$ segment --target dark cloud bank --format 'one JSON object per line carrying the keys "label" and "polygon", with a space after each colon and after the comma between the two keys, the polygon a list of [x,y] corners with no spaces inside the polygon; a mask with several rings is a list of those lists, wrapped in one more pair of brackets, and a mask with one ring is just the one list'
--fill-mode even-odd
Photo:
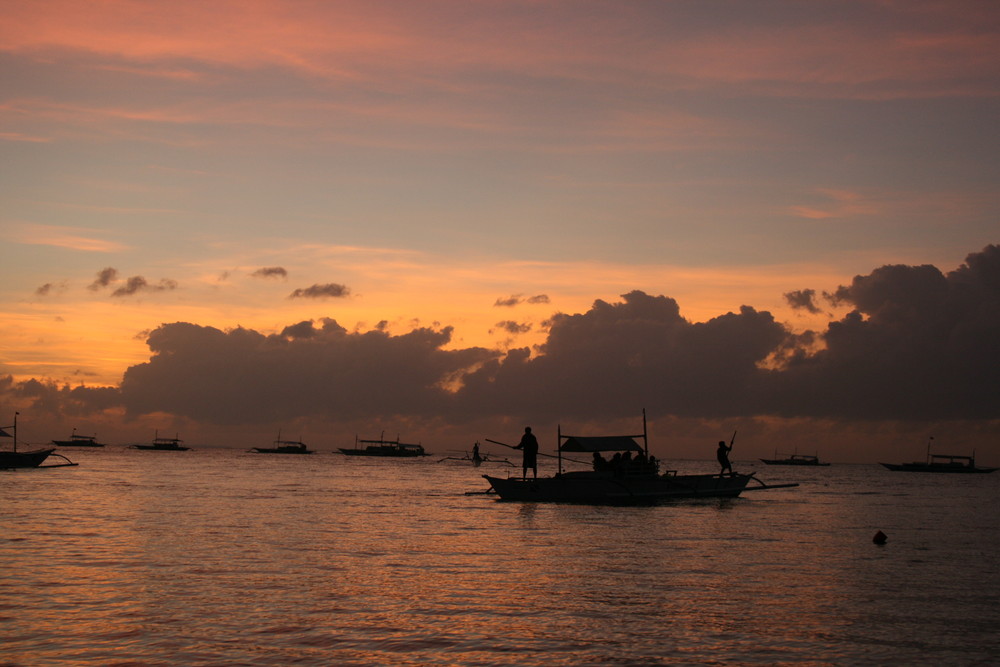
{"label": "dark cloud bank", "polygon": [[[851,309],[822,332],[793,333],[769,313],[747,306],[699,324],[684,320],[674,299],[633,291],[614,303],[597,300],[587,313],[553,315],[547,341],[534,356],[525,348],[502,352],[482,348],[446,349],[453,330],[421,328],[399,336],[384,331],[350,332],[332,319],[294,323],[279,334],[267,335],[241,328],[229,331],[188,323],[163,324],[149,334],[150,360],[128,369],[119,388],[61,387],[36,381],[0,385],[0,392],[21,394],[46,411],[77,415],[115,407],[131,417],[163,412],[214,424],[271,423],[313,416],[329,420],[379,418],[443,419],[453,424],[508,415],[518,420],[629,418],[645,406],[652,417],[724,419],[758,416],[839,420],[992,420],[1000,418],[1000,245],[970,255],[962,266],[946,275],[933,266],[883,266],[824,296],[836,307]],[[791,293],[801,306],[815,308],[813,290]]]}

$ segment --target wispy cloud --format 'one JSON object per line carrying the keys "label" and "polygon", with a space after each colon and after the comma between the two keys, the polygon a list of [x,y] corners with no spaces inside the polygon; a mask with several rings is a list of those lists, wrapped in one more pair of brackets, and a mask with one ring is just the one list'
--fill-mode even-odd
{"label": "wispy cloud", "polygon": [[315,284],[309,287],[295,289],[289,296],[290,299],[303,298],[317,299],[326,298],[340,298],[348,296],[350,292],[349,288],[344,285],[332,283],[326,284]]}
{"label": "wispy cloud", "polygon": [[178,283],[171,279],[162,279],[155,283],[150,283],[147,279],[142,276],[132,276],[127,279],[124,285],[116,289],[112,293],[112,297],[117,297],[130,296],[142,292],[159,292],[173,290],[178,287]]}
{"label": "wispy cloud", "polygon": [[7,238],[12,241],[23,244],[52,246],[87,252],[114,253],[123,252],[129,249],[128,245],[88,235],[98,232],[96,230],[33,224],[23,224],[16,227],[7,233]]}
{"label": "wispy cloud", "polygon": [[278,266],[273,267],[265,267],[257,269],[251,273],[251,277],[260,278],[287,278],[288,272],[285,268]]}

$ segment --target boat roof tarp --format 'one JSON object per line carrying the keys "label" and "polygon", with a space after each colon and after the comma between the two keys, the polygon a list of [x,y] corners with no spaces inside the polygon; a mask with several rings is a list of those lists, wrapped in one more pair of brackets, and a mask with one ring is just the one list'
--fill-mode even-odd
{"label": "boat roof tarp", "polygon": [[560,449],[566,452],[590,452],[613,451],[633,451],[640,452],[644,451],[642,447],[636,443],[632,436],[592,436],[588,437],[572,436],[567,436]]}

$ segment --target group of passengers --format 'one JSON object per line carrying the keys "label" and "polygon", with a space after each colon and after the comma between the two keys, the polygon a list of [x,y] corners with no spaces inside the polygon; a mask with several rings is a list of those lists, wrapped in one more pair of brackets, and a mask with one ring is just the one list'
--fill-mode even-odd
{"label": "group of passengers", "polygon": [[593,452],[593,466],[595,471],[608,471],[613,472],[617,475],[634,474],[654,474],[659,472],[659,463],[655,456],[647,456],[644,451],[640,451],[633,458],[632,451],[615,452],[610,460],[606,459],[598,452]]}

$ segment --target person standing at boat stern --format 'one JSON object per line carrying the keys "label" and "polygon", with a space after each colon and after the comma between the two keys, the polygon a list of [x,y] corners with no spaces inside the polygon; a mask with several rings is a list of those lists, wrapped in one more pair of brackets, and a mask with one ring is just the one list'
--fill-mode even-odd
{"label": "person standing at boat stern", "polygon": [[515,449],[521,449],[523,453],[522,462],[522,479],[526,479],[527,469],[530,467],[533,471],[533,477],[537,480],[537,461],[538,443],[536,437],[532,434],[531,427],[525,427],[525,432]]}
{"label": "person standing at boat stern", "polygon": [[728,470],[730,476],[733,475],[732,467],[727,454],[732,450],[732,445],[727,445],[725,441],[719,441],[717,451],[717,459],[721,467],[720,473],[720,477]]}

